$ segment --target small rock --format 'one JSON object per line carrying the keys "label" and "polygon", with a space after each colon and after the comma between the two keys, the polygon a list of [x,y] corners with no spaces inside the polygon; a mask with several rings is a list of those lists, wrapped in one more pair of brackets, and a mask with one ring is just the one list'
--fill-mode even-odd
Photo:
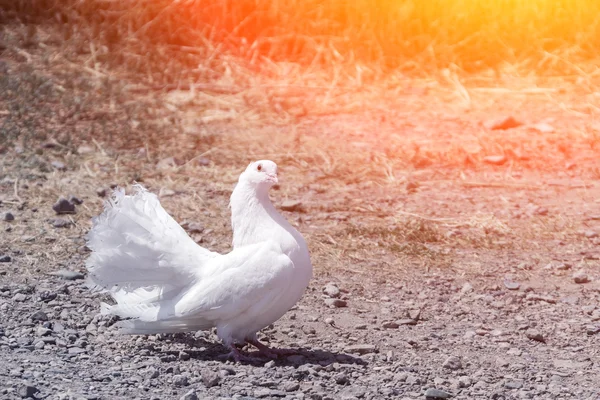
{"label": "small rock", "polygon": [[519,356],[523,353],[522,352],[520,349],[514,348],[512,348],[507,351],[507,353],[508,355]]}
{"label": "small rock", "polygon": [[202,372],[202,381],[204,385],[206,388],[210,388],[219,385],[221,379],[218,373],[208,370],[206,370]]}
{"label": "small rock", "polygon": [[483,159],[484,162],[489,164],[496,165],[501,165],[505,163],[506,163],[507,159],[504,155],[491,155],[489,156],[485,156]]}
{"label": "small rock", "polygon": [[179,387],[188,386],[189,384],[187,376],[183,375],[174,375],[172,381],[174,385]]}
{"label": "small rock", "polygon": [[75,213],[75,205],[67,200],[68,199],[60,198],[59,199],[52,207],[53,210],[58,214],[68,214]]}
{"label": "small rock", "polygon": [[377,351],[377,347],[375,345],[367,344],[358,344],[354,345],[351,345],[344,348],[344,352],[354,354],[364,355],[365,354],[374,353]]}
{"label": "small rock", "polygon": [[91,146],[83,145],[82,145],[77,148],[77,153],[81,155],[88,154],[92,153],[94,150]]}
{"label": "small rock", "polygon": [[190,391],[186,393],[182,396],[181,395],[180,400],[197,400],[199,399],[195,391],[196,390],[190,390]]}
{"label": "small rock", "polygon": [[426,400],[427,399],[447,399],[452,397],[452,394],[449,393],[438,389],[432,388],[428,388],[425,393]]}
{"label": "small rock", "polygon": [[506,130],[518,127],[523,125],[523,123],[517,120],[513,117],[509,116],[502,119],[495,121],[494,121],[489,124],[489,128],[493,130]]}
{"label": "small rock", "polygon": [[161,160],[156,164],[156,168],[159,169],[168,169],[177,167],[178,163],[178,160],[174,157],[168,157]]}
{"label": "small rock", "polygon": [[340,295],[340,289],[335,285],[330,283],[326,285],[323,289],[323,293],[326,295],[331,298],[338,298]]}
{"label": "small rock", "polygon": [[419,309],[412,309],[408,311],[409,318],[415,321],[418,321],[420,317],[421,313],[421,310]]}
{"label": "small rock", "polygon": [[396,329],[400,326],[399,325],[397,322],[393,321],[387,321],[383,323],[382,326],[385,329]]}
{"label": "small rock", "polygon": [[504,383],[504,387],[514,390],[515,389],[521,389],[523,386],[523,382],[521,381],[515,380],[517,381],[508,381]]}
{"label": "small rock", "polygon": [[178,357],[180,360],[185,361],[190,359],[190,354],[184,351],[180,351]]}
{"label": "small rock", "polygon": [[586,328],[586,333],[589,335],[594,335],[600,333],[600,324],[596,324],[598,325],[588,325]]}
{"label": "small rock", "polygon": [[200,157],[195,160],[195,165],[203,167],[208,166],[210,165],[210,161],[208,158],[204,157]]}
{"label": "small rock", "polygon": [[413,193],[417,191],[420,186],[419,182],[408,180],[405,187],[408,193]]}
{"label": "small rock", "polygon": [[83,204],[83,200],[73,195],[71,195],[68,200],[72,203],[76,205],[80,205]]}
{"label": "small rock", "polygon": [[97,191],[96,192],[97,196],[101,197],[105,197],[107,193],[107,189],[105,188],[99,188],[95,190]]}
{"label": "small rock", "polygon": [[271,360],[264,364],[265,369],[266,368],[270,368],[274,367],[276,363],[275,362],[274,360]]}
{"label": "small rock", "polygon": [[163,198],[167,197],[171,197],[175,195],[176,193],[175,191],[167,188],[162,188],[159,193],[159,197]]}
{"label": "small rock", "polygon": [[193,233],[200,233],[204,232],[205,228],[203,225],[197,222],[192,222],[188,224],[187,227],[188,232]]}
{"label": "small rock", "polygon": [[34,386],[28,385],[24,385],[19,388],[18,393],[22,398],[32,398],[40,391]]}
{"label": "small rock", "polygon": [[66,270],[63,269],[56,272],[50,273],[50,275],[56,276],[61,278],[65,280],[75,280],[84,279],[85,277],[83,274],[78,272]]}
{"label": "small rock", "polygon": [[40,310],[39,310],[30,316],[31,320],[35,322],[38,321],[48,321],[48,317],[46,313]]}
{"label": "small rock", "polygon": [[448,369],[453,370],[457,370],[462,369],[462,364],[460,358],[455,356],[450,356],[443,362],[442,367]]}
{"label": "small rock", "polygon": [[73,355],[77,355],[83,353],[85,353],[86,350],[82,348],[78,347],[70,347],[68,350],[68,354]]}
{"label": "small rock", "polygon": [[473,291],[473,287],[469,282],[465,282],[461,289],[461,294],[465,294],[469,293]]}
{"label": "small rock", "polygon": [[55,169],[62,171],[66,170],[66,166],[63,162],[59,161],[52,161],[51,164]]}
{"label": "small rock", "polygon": [[65,219],[61,218],[57,218],[55,219],[51,219],[50,222],[54,228],[64,228],[70,226],[72,223],[69,221]]}
{"label": "small rock", "polygon": [[5,263],[11,262],[11,257],[8,255],[1,255],[0,258],[0,262]]}
{"label": "small rock", "polygon": [[342,308],[347,306],[347,302],[344,300],[332,298],[329,298],[325,299],[325,304],[330,307],[335,308]]}
{"label": "small rock", "polygon": [[573,276],[574,282],[578,284],[584,284],[590,282],[590,281],[586,273],[582,271],[577,271]]}
{"label": "small rock", "polygon": [[300,201],[286,200],[281,205],[281,209],[284,211],[288,211],[293,212],[297,211],[298,212],[303,211],[302,203]]}
{"label": "small rock", "polygon": [[406,319],[401,319],[394,322],[399,325],[416,325],[418,321],[410,318],[408,318]]}
{"label": "small rock", "polygon": [[543,335],[540,331],[536,329],[531,328],[526,331],[526,337],[532,340],[545,343],[545,339]]}
{"label": "small rock", "polygon": [[541,133],[553,133],[556,129],[551,125],[547,123],[542,122],[540,123],[535,124],[528,126],[532,129],[537,131]]}
{"label": "small rock", "polygon": [[6,221],[14,221],[15,219],[14,215],[10,212],[6,212],[3,216],[3,220]]}
{"label": "small rock", "polygon": [[286,392],[294,392],[298,390],[299,390],[300,386],[298,382],[293,382],[287,381],[289,382],[285,382],[283,386],[283,390]]}
{"label": "small rock", "polygon": [[149,368],[148,368],[146,372],[146,377],[147,375],[148,379],[155,379],[159,377],[160,375],[159,371],[155,368],[151,367]]}
{"label": "small rock", "polygon": [[505,279],[504,282],[504,286],[509,290],[518,290],[520,287],[520,283],[511,281],[512,280]]}
{"label": "small rock", "polygon": [[343,385],[348,383],[349,381],[349,379],[346,373],[342,372],[340,372],[334,376],[334,380],[335,380],[337,384]]}
{"label": "small rock", "polygon": [[18,293],[14,295],[12,299],[17,302],[24,302],[27,298],[28,297],[24,294],[22,293]]}

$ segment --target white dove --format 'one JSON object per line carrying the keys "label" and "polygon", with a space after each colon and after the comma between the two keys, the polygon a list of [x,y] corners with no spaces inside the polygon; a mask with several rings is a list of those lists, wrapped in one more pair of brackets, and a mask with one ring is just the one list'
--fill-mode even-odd
{"label": "white dove", "polygon": [[231,351],[228,355],[238,361],[248,358],[235,345],[248,343],[254,345],[262,353],[271,357],[287,353],[283,350],[272,349],[258,341],[255,333],[277,320],[299,301],[312,276],[312,266],[307,245],[301,234],[279,214],[269,199],[269,188],[278,182],[277,165],[268,159],[251,163],[241,175],[230,199],[233,234],[233,250],[226,254],[212,252],[196,244],[183,229],[161,206],[156,196],[139,186],[133,196],[125,195],[122,190],[116,191],[112,200],[106,204],[104,212],[94,219],[92,228],[87,237],[88,247],[93,251],[86,264],[89,274],[88,282],[91,287],[106,290],[118,304],[112,305],[102,304],[102,312],[129,319],[119,322],[122,333],[131,334],[171,333],[204,330],[216,327],[218,336]]}

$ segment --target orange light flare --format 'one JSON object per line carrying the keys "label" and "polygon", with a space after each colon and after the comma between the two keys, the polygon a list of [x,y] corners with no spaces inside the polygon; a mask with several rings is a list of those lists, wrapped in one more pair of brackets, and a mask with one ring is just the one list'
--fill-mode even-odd
{"label": "orange light flare", "polygon": [[[168,68],[165,76],[180,80],[232,82],[241,86],[264,85],[307,88],[326,88],[320,92],[305,89],[306,97],[312,97],[305,109],[315,110],[314,100],[323,108],[340,106],[342,95],[353,96],[347,88],[360,88],[362,97],[370,86],[389,84],[389,76],[433,78],[452,88],[469,102],[469,93],[461,94],[461,85],[480,76],[498,78],[509,75],[559,78],[573,81],[582,78],[590,85],[596,85],[599,77],[600,31],[600,1],[592,0],[395,0],[176,0],[136,1],[120,24],[128,29],[121,34],[138,39],[143,38],[157,48],[162,45],[168,52],[167,62],[178,59],[190,68],[182,68],[180,64]],[[544,152],[532,134],[515,139],[512,158],[520,159],[519,154],[528,152],[532,163],[537,162],[534,152]],[[446,157],[453,161],[469,159],[470,154],[448,155],[453,152],[447,148],[432,156],[427,154],[427,149],[417,143],[419,150],[412,157],[420,162],[427,158]],[[364,100],[346,99],[344,104],[351,113],[362,113]],[[411,156],[413,144],[403,137],[396,146]],[[564,153],[572,138],[563,133],[557,152]],[[491,143],[481,151],[489,153],[498,152],[498,144]],[[447,99],[439,99],[427,107],[444,107]],[[472,114],[471,118],[491,119],[498,116],[492,114],[485,116]],[[471,135],[474,149],[482,147],[476,136]],[[445,144],[438,137],[429,139],[439,147]],[[436,125],[434,112],[423,116]],[[519,110],[521,100],[511,103],[513,110]],[[484,94],[480,97],[489,104],[491,97]],[[496,79],[495,87],[506,80]],[[460,126],[447,129],[463,130]],[[399,107],[407,112],[412,109]]]}

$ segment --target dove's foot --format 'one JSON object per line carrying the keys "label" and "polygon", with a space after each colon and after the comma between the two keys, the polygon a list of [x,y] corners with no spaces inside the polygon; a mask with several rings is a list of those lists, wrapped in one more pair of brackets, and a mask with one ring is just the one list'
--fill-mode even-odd
{"label": "dove's foot", "polygon": [[253,345],[258,349],[260,353],[267,357],[272,358],[276,358],[279,356],[286,356],[291,355],[298,354],[298,352],[292,349],[285,349],[271,348],[262,343],[256,339],[251,340],[247,340],[247,343]]}
{"label": "dove's foot", "polygon": [[252,357],[241,352],[235,345],[232,345],[229,347],[231,351],[226,355],[226,359],[231,359],[238,363],[241,362],[253,363],[254,362],[260,361],[260,360],[254,357]]}

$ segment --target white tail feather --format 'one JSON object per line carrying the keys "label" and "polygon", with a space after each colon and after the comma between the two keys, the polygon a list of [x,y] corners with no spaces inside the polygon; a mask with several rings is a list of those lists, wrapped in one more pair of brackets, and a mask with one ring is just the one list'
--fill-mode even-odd
{"label": "white tail feather", "polygon": [[[88,283],[90,287],[108,291],[118,304],[111,306],[103,303],[101,310],[103,314],[112,314],[124,317],[138,318],[142,321],[156,321],[159,317],[161,306],[165,305],[186,287],[194,284],[201,272],[203,264],[218,254],[198,246],[175,220],[163,209],[155,195],[138,186],[134,195],[126,196],[123,190],[116,190],[113,197],[105,206],[104,212],[93,221],[93,226],[87,237],[89,248],[93,251],[86,264],[89,274]],[[159,325],[165,330],[168,325]]]}

